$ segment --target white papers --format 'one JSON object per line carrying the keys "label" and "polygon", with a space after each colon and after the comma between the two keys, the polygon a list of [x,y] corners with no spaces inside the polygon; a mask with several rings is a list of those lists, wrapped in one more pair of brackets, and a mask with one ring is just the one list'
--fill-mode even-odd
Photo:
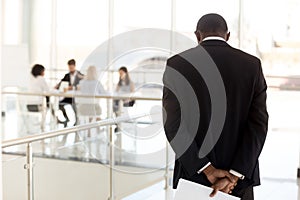
{"label": "white papers", "polygon": [[176,191],[174,200],[239,200],[240,198],[232,196],[222,192],[217,192],[217,194],[213,197],[211,197],[209,196],[212,191],[212,188],[208,187],[192,182],[182,179],[180,179],[177,191]]}
{"label": "white papers", "polygon": [[60,89],[61,92],[65,92],[64,89],[69,87],[69,82],[65,81],[62,81],[60,85],[59,91]]}

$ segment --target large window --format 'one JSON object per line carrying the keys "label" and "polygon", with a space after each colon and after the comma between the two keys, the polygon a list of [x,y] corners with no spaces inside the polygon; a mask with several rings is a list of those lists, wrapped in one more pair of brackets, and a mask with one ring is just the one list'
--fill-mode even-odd
{"label": "large window", "polygon": [[89,54],[99,45],[108,38],[108,1],[88,0],[84,1],[62,0],[58,0],[57,3],[57,27],[56,31],[57,39],[57,69],[68,69],[66,64],[69,59],[73,58],[78,61],[78,68],[82,64]]}
{"label": "large window", "polygon": [[3,11],[2,15],[3,23],[3,34],[3,44],[8,45],[16,45],[21,43],[22,39],[22,23],[23,7],[22,0],[7,0],[3,1]]}
{"label": "large window", "polygon": [[[56,77],[59,70],[66,70],[66,63],[68,59],[75,58],[80,66],[88,55],[100,44],[108,39],[110,33],[114,35],[141,28],[157,28],[177,31],[195,40],[193,32],[200,16],[209,12],[216,12],[222,14],[227,20],[231,34],[230,44],[235,47],[239,47],[262,58],[264,67],[267,74],[281,74],[288,75],[300,73],[299,57],[300,41],[299,11],[300,2],[295,0],[277,1],[266,0],[262,1],[230,0],[226,1],[218,0],[213,1],[193,0],[172,0],[166,1],[154,0],[150,1],[130,0],[89,0],[83,1],[61,0],[3,0],[3,12],[1,13],[3,22],[3,45],[18,45],[23,44],[27,45],[31,64],[38,62],[43,64],[49,69],[56,71],[52,76]],[[109,10],[109,4],[113,6]]]}
{"label": "large window", "polygon": [[178,0],[174,2],[176,2],[175,25],[176,29],[175,30],[181,33],[188,35],[191,39],[196,40],[194,33],[196,26],[197,22],[202,15],[209,13],[218,13],[222,15],[226,20],[228,24],[229,31],[231,32],[231,38],[229,42],[234,46],[238,46],[238,38],[239,6],[239,0],[232,0],[224,1],[220,0],[210,1],[200,1],[188,0],[186,1]]}

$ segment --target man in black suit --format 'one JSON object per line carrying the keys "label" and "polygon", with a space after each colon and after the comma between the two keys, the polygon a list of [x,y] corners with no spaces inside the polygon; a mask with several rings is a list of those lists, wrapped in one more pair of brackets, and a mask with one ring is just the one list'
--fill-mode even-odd
{"label": "man in black suit", "polygon": [[[176,188],[180,178],[188,180],[214,188],[211,196],[215,195],[217,191],[222,191],[239,197],[243,200],[253,200],[253,186],[260,185],[258,158],[262,150],[267,133],[268,115],[266,108],[266,93],[267,87],[262,70],[260,59],[234,48],[227,44],[230,35],[226,22],[223,17],[217,14],[207,14],[200,18],[195,32],[199,45],[193,48],[172,57],[167,62],[167,66],[164,75],[163,105],[164,109],[164,127],[166,135],[176,155],[175,165],[173,177],[173,187]],[[188,95],[187,90],[193,91]]]}
{"label": "man in black suit", "polygon": [[[65,74],[64,78],[54,87],[58,90],[60,86],[63,81],[68,82],[68,88],[65,89],[69,90],[77,90],[77,86],[79,83],[82,78],[83,80],[83,75],[80,71],[76,70],[76,61],[73,59],[72,59],[68,61],[68,63],[69,73]],[[74,98],[63,98],[59,103],[59,108],[62,112],[65,118],[65,121],[63,121],[65,128],[69,119],[65,109],[65,105],[70,104],[72,107],[75,113],[75,117],[77,122],[76,112],[76,108],[74,100]]]}

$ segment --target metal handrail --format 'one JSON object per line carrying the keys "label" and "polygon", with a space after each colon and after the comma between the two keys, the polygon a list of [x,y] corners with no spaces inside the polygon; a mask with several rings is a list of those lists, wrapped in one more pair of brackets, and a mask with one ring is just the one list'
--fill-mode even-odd
{"label": "metal handrail", "polygon": [[300,75],[299,77],[291,76],[287,76],[289,75],[283,76],[271,75],[267,75],[264,77],[268,78],[272,78],[287,79],[300,79]]}
{"label": "metal handrail", "polygon": [[123,116],[112,119],[100,120],[102,121],[87,124],[79,125],[73,127],[61,129],[61,130],[52,131],[24,137],[20,138],[3,141],[2,142],[2,149],[8,147],[34,142],[62,135],[64,135],[77,131],[85,130],[98,127],[100,126],[104,126],[113,125],[121,122],[125,122],[131,120],[136,119],[147,116],[150,114],[148,113],[144,113],[142,114],[138,114],[131,116]]}
{"label": "metal handrail", "polygon": [[[162,69],[149,69],[145,70],[140,69],[136,70],[133,70],[129,72],[134,74],[137,73],[161,73],[161,74],[165,71]],[[54,72],[58,72],[69,73],[69,71],[65,69],[61,69],[55,68],[57,69],[47,69],[47,71]],[[97,70],[99,69],[96,70],[102,72],[116,73],[120,70],[117,69],[109,69],[111,70],[103,69]],[[56,80],[60,80],[62,78],[56,78]]]}
{"label": "metal handrail", "polygon": [[268,88],[273,89],[283,90],[290,91],[300,91],[300,87],[298,86],[288,87],[290,86],[268,86]]}
{"label": "metal handrail", "polygon": [[[46,139],[62,135],[65,135],[77,131],[89,129],[94,128],[101,126],[109,126],[110,144],[113,144],[114,138],[111,124],[112,125],[122,122],[126,122],[127,121],[136,119],[150,115],[147,113],[141,113],[143,114],[138,114],[131,116],[121,116],[113,119],[108,119],[93,123],[86,124],[60,130],[53,131],[25,137],[16,139],[8,140],[2,142],[2,149],[8,147],[24,144],[26,144],[26,163],[24,167],[27,171],[27,200],[34,200],[33,181],[33,168],[34,166],[33,162],[33,158],[32,143],[37,141]],[[114,166],[114,150],[113,145],[110,145],[110,164],[109,162],[110,170],[110,194],[109,199],[113,200],[115,199],[114,188],[113,172]],[[169,174],[165,174],[165,180],[167,185],[169,177],[168,178]],[[159,114],[155,112],[149,114]],[[169,171],[166,169],[166,173]],[[165,166],[168,168],[168,165]]]}
{"label": "metal handrail", "polygon": [[[44,93],[22,92],[4,91],[3,91],[2,94],[25,95],[23,96],[48,96],[61,97],[78,98],[82,98],[101,99],[113,99],[124,100],[128,99],[135,100],[161,101],[163,97],[149,97],[135,96],[131,96],[127,94],[122,95],[118,95],[114,94],[110,95],[102,94],[104,95],[88,95],[77,93],[72,94],[70,93],[50,93],[52,92]],[[293,91],[300,91],[300,87],[298,86],[292,86],[294,87],[286,86],[278,86],[268,85],[269,90],[270,89],[275,89]]]}
{"label": "metal handrail", "polygon": [[80,94],[79,92],[71,93],[61,93],[47,92],[43,93],[25,92],[6,91],[3,91],[2,94],[12,94],[30,96],[50,96],[63,97],[76,98],[74,97],[81,98],[94,98],[101,99],[99,98],[110,99],[119,99],[123,100],[124,99],[140,100],[144,100],[159,101],[163,99],[160,97],[147,97],[141,96],[127,95],[131,93],[125,94],[110,94],[94,95],[90,95]]}

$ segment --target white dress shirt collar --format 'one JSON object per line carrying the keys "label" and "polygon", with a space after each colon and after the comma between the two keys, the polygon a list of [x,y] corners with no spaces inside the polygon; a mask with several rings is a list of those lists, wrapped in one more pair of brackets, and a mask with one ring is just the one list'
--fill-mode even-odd
{"label": "white dress shirt collar", "polygon": [[218,36],[210,36],[205,38],[201,41],[214,40],[220,40],[225,42],[227,41],[223,38]]}

